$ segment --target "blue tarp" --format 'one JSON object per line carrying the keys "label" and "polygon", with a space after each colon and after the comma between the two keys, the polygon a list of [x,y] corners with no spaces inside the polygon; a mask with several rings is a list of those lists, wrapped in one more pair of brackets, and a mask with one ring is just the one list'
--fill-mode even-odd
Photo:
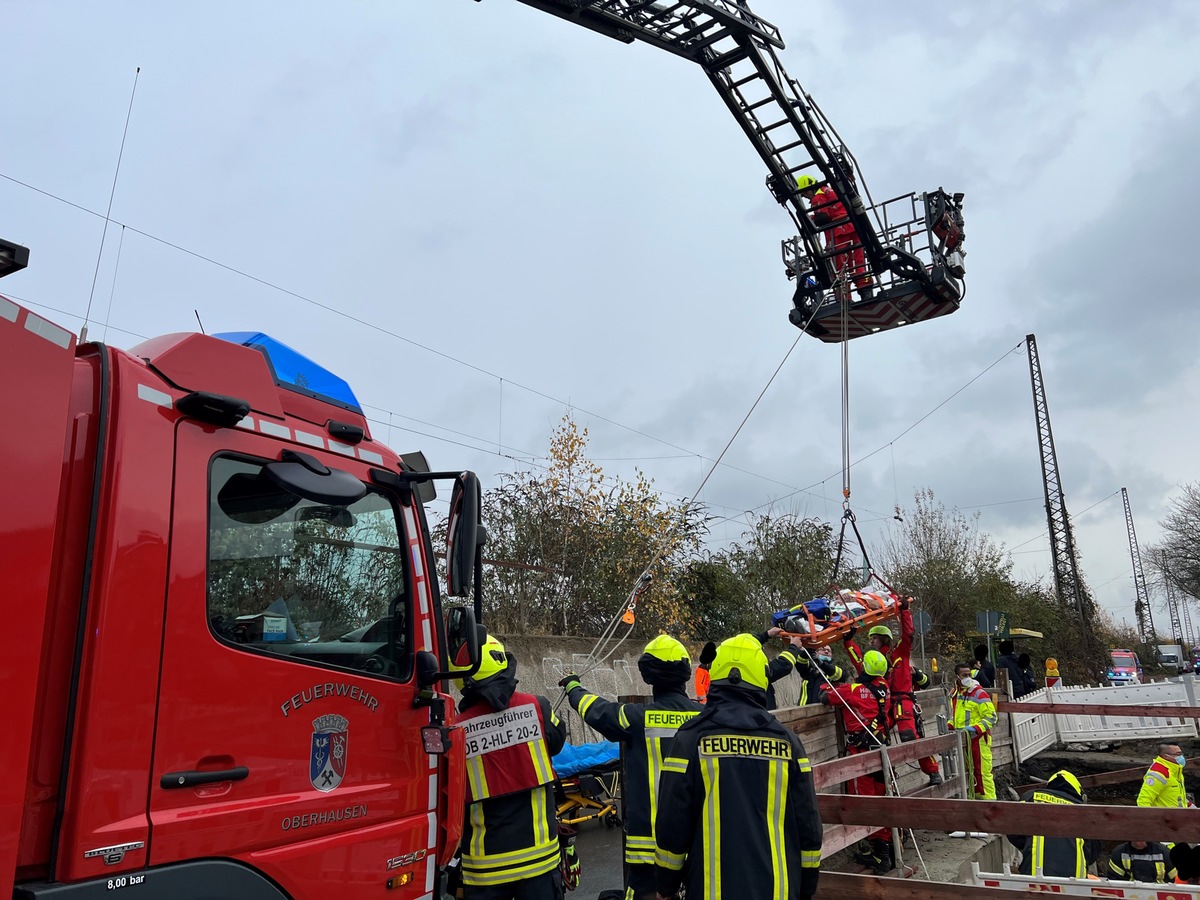
{"label": "blue tarp", "polygon": [[609,741],[602,741],[577,746],[566,743],[558,755],[553,757],[552,761],[555,771],[559,777],[569,777],[593,768],[598,768],[616,761],[619,757],[619,747],[617,743]]}

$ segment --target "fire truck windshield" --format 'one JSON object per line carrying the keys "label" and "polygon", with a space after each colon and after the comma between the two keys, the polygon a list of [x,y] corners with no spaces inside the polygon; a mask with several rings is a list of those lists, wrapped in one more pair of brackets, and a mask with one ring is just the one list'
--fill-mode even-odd
{"label": "fire truck windshield", "polygon": [[211,465],[207,586],[207,614],[216,637],[244,648],[286,656],[297,661],[333,665],[402,678],[410,671],[408,599],[404,592],[405,574],[400,525],[391,499],[373,490],[354,502],[343,505],[317,503],[291,493],[263,474],[264,463],[220,455]]}

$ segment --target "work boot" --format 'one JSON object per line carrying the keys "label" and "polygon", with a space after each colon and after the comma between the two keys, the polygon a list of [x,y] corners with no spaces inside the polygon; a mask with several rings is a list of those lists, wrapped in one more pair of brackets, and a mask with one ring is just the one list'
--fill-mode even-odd
{"label": "work boot", "polygon": [[891,842],[883,839],[875,839],[871,841],[872,847],[872,854],[876,860],[872,866],[876,875],[883,875],[889,872],[895,867]]}
{"label": "work boot", "polygon": [[928,775],[928,783],[930,786],[943,785],[944,779],[940,771],[936,771]]}
{"label": "work boot", "polygon": [[873,849],[869,841],[864,840],[859,842],[855,849],[853,857],[856,862],[863,866],[874,867],[877,861],[873,853]]}

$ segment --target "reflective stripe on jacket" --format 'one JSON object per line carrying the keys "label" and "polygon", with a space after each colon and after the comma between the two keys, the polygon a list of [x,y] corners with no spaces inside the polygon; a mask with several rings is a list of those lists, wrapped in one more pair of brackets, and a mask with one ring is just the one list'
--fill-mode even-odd
{"label": "reflective stripe on jacket", "polygon": [[1173,760],[1158,756],[1146,772],[1136,805],[1144,807],[1186,808],[1187,802],[1183,771],[1183,767]]}
{"label": "reflective stripe on jacket", "polygon": [[[458,723],[477,725],[470,733],[463,729],[468,748],[468,774],[470,799],[461,845],[463,882],[468,885],[485,886],[503,885],[551,872],[559,866],[560,854],[553,783],[555,776],[549,759],[565,744],[565,730],[545,697],[513,692],[509,707],[497,711],[485,703],[475,703],[459,714]],[[538,739],[522,741],[522,728],[529,728],[529,704],[535,707],[542,734]],[[512,719],[495,714],[512,712]]]}
{"label": "reflective stripe on jacket", "polygon": [[685,722],[699,714],[703,707],[686,696],[683,691],[661,691],[650,704],[618,704],[589,693],[577,686],[571,690],[568,699],[587,724],[606,738],[621,743],[624,766],[625,834],[624,861],[631,865],[653,865],[655,850],[653,825],[656,809],[658,788],[664,759],[669,755],[671,744],[676,732]]}
{"label": "reflective stripe on jacket", "polygon": [[666,897],[676,893],[686,874],[687,897],[691,900],[793,900],[815,894],[819,872],[822,834],[810,764],[798,737],[779,724],[757,701],[739,698],[739,687],[714,684],[705,711],[679,730],[664,766],[657,816],[657,890]]}

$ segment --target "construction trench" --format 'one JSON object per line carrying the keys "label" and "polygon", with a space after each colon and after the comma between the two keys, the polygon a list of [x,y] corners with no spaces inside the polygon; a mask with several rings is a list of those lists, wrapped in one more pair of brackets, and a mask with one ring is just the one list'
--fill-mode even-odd
{"label": "construction trench", "polygon": [[[1179,743],[1188,759],[1187,774],[1200,773],[1200,741],[1195,734],[1200,708],[1191,699],[1196,689],[1192,677],[1139,686],[1141,695],[1159,698],[1150,703],[1131,703],[1129,689],[1092,687],[1085,704],[1070,696],[1086,689],[1065,688],[1062,702],[1040,690],[1031,702],[1003,700],[997,690],[998,723],[991,734],[997,801],[970,800],[962,763],[961,734],[938,734],[939,717],[946,714],[947,696],[941,687],[918,692],[928,737],[913,743],[892,743],[886,750],[845,757],[841,717],[823,705],[781,706],[774,715],[801,738],[813,768],[824,831],[819,898],[902,897],[1005,898],[1040,890],[1069,895],[1160,899],[1159,894],[1126,882],[1004,878],[1006,864],[1016,873],[1016,853],[1005,834],[1033,834],[1100,839],[1104,849],[1090,872],[1104,876],[1110,849],[1127,840],[1200,843],[1200,818],[1195,809],[1146,809],[1135,806],[1142,776],[1155,757],[1160,739]],[[622,885],[620,830],[598,819],[580,824],[578,844],[584,875],[574,896],[588,900]],[[586,654],[572,651],[591,642],[566,638],[540,638],[518,654],[526,660],[520,676],[524,687],[555,697],[558,673],[584,662]],[[1079,778],[1087,798],[1082,806],[1053,806],[1015,802],[1020,795],[1064,768]],[[852,859],[855,844],[878,827],[892,827],[897,867],[885,876],[876,875]],[[592,673],[593,689],[628,702],[641,700],[636,668],[617,658]],[[863,797],[844,794],[845,783],[860,775],[888,769],[895,773],[896,795]],[[1032,719],[1043,725],[1059,722],[1068,739],[1081,727],[1095,740],[1028,744]],[[939,757],[946,782],[931,787],[915,761],[930,754]],[[601,739],[564,705],[572,743],[586,743]],[[1171,887],[1170,898],[1200,897],[1200,885]],[[792,702],[790,678],[779,682],[781,704]],[[953,831],[977,832],[983,837],[950,837]],[[509,637],[505,642],[520,649],[521,638]]]}

